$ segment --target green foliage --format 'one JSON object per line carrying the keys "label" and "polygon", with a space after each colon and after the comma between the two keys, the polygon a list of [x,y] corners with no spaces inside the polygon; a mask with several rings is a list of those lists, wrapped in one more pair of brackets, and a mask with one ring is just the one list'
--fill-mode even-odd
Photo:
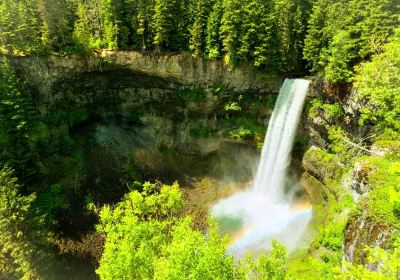
{"label": "green foliage", "polygon": [[275,242],[271,253],[267,255],[263,254],[256,259],[250,256],[235,265],[231,256],[226,255],[225,245],[227,240],[220,238],[216,224],[211,221],[207,234],[194,230],[190,218],[182,218],[177,215],[183,203],[177,182],[171,186],[145,183],[142,192],[132,190],[113,210],[108,206],[104,207],[100,214],[100,223],[96,229],[106,235],[105,251],[100,261],[100,265],[97,271],[101,279],[228,279],[272,279],[281,280],[285,279],[287,252],[283,246]]}
{"label": "green foliage", "polygon": [[143,192],[134,191],[128,194],[122,202],[113,210],[106,206],[100,213],[101,223],[97,229],[107,235],[105,249],[97,274],[103,279],[186,279],[191,277],[195,279],[213,279],[214,275],[218,275],[223,279],[231,279],[233,274],[233,263],[231,258],[225,255],[225,249],[219,237],[215,226],[211,227],[207,238],[199,232],[193,230],[190,219],[176,218],[176,213],[181,209],[183,201],[177,183],[171,186],[146,183],[143,186]]}
{"label": "green foliage", "polygon": [[236,279],[261,279],[282,280],[286,279],[286,261],[288,257],[288,253],[286,248],[282,245],[273,240],[272,245],[272,250],[268,255],[264,254],[259,255],[258,258],[254,259],[251,254],[246,256],[246,259],[240,261],[238,267],[238,271]]}
{"label": "green foliage", "polygon": [[90,29],[90,20],[88,16],[86,5],[83,3],[79,3],[77,9],[76,14],[77,18],[74,24],[73,39],[78,48],[83,52],[88,52],[91,48],[95,47],[95,45],[93,41],[94,39],[92,35],[92,33]]}
{"label": "green foliage", "polygon": [[223,0],[224,13],[222,19],[221,32],[224,49],[226,54],[225,61],[229,64],[234,64],[240,61],[247,60],[254,61],[255,66],[268,67],[272,71],[278,69],[277,52],[277,48],[276,31],[274,27],[275,16],[271,2],[250,1],[246,3],[236,0]]}
{"label": "green foliage", "polygon": [[339,186],[334,186],[335,181],[330,181],[326,184],[328,188],[336,192],[334,196],[329,197],[329,204],[317,206],[315,213],[315,218],[319,223],[317,229],[318,235],[312,244],[312,248],[324,252],[320,256],[320,260],[326,258],[326,261],[332,261],[337,266],[341,256],[341,251],[344,240],[344,232],[349,218],[348,213],[350,210],[354,209],[354,205],[353,200],[350,194]]}
{"label": "green foliage", "polygon": [[386,128],[385,130],[374,139],[374,144],[378,147],[382,148],[386,151],[387,157],[391,157],[395,159],[399,159],[400,157],[400,132],[389,128]]}
{"label": "green foliage", "polygon": [[335,125],[328,127],[328,137],[331,142],[330,150],[337,155],[342,162],[344,162],[351,159],[354,155],[347,146],[348,141],[347,137],[345,133],[341,127],[336,125]]}
{"label": "green foliage", "polygon": [[157,51],[161,51],[168,50],[173,51],[186,50],[188,43],[187,39],[189,36],[189,30],[184,28],[187,26],[187,22],[185,22],[187,10],[183,1],[175,0],[155,0],[153,19],[154,36],[153,41]]}
{"label": "green foliage", "polygon": [[161,253],[162,257],[156,261],[155,268],[154,279],[215,279],[217,275],[217,279],[234,279],[234,271],[233,258],[226,255],[224,244],[219,236],[217,228],[215,224],[211,224],[206,238],[201,232],[193,230],[190,219],[185,219],[177,224],[172,230],[172,238],[171,243],[164,247]]}
{"label": "green foliage", "polygon": [[[135,191],[128,194],[122,202],[113,210],[107,206],[103,208],[100,214],[101,223],[97,229],[107,235],[104,252],[97,272],[101,279],[149,279],[153,277],[155,268],[154,261],[160,251],[163,244],[169,236],[169,231],[174,223],[171,214],[177,211],[182,205],[182,201],[177,183],[171,186],[161,186],[158,194],[156,189],[156,185],[145,183],[142,193]],[[162,217],[171,219],[161,220]]]}
{"label": "green foliage", "polygon": [[303,71],[301,55],[310,6],[308,0],[301,1],[287,0],[241,2],[237,0],[136,0],[76,0],[54,1],[46,0],[12,1],[6,0],[0,7],[0,48],[5,51],[20,51],[28,53],[49,52],[69,53],[73,52],[88,53],[95,49],[104,48],[115,50],[120,49],[131,49],[145,51],[189,51],[195,56],[213,59],[224,57],[230,65],[244,61],[251,61],[255,66],[265,68],[270,72],[285,71]]}
{"label": "green foliage", "polygon": [[30,95],[27,91],[24,83],[17,78],[13,67],[9,64],[8,60],[4,58],[0,65],[0,163],[6,163],[15,168],[18,175],[24,180],[32,179],[38,175],[38,162],[35,148],[38,137],[36,129],[35,113]]}
{"label": "green foliage", "polygon": [[206,35],[207,33],[206,42],[206,56],[210,59],[217,59],[221,57],[222,53],[222,43],[220,39],[220,34],[223,11],[222,0],[216,0],[211,12],[210,13],[207,20],[207,26]]}
{"label": "green foliage", "polygon": [[0,3],[0,46],[8,51],[15,49],[25,52],[33,52],[41,50],[42,48],[40,40],[41,36],[40,32],[41,28],[40,23],[36,0],[22,1],[5,0]]}
{"label": "green foliage", "polygon": [[398,239],[395,243],[394,248],[391,250],[386,251],[380,248],[367,248],[368,256],[368,262],[376,267],[375,271],[369,270],[363,265],[352,264],[347,262],[344,263],[344,269],[338,268],[336,270],[336,279],[361,279],[376,280],[397,279],[399,278],[400,248],[400,243]]}
{"label": "green foliage", "polygon": [[252,132],[248,129],[243,128],[239,128],[239,129],[232,131],[229,132],[229,137],[234,138],[232,139],[237,139],[237,140],[249,138],[252,134]]}
{"label": "green foliage", "polygon": [[391,128],[400,131],[400,99],[399,95],[400,83],[400,59],[398,53],[400,46],[400,29],[391,42],[387,44],[383,47],[383,52],[374,56],[371,62],[367,62],[362,64],[356,68],[357,70],[354,84],[357,90],[357,98],[363,103],[362,113],[362,117],[359,124],[370,122],[381,128]]}
{"label": "green foliage", "polygon": [[0,276],[5,279],[10,279],[14,278],[23,279],[35,279],[39,278],[41,270],[45,269],[46,265],[45,260],[46,256],[44,255],[40,246],[46,234],[41,227],[41,218],[34,213],[32,213],[31,204],[35,199],[35,195],[23,196],[19,194],[20,187],[11,169],[6,167],[0,170]]}
{"label": "green foliage", "polygon": [[[400,162],[389,158],[375,157],[369,157],[365,160],[371,171],[368,176],[368,182],[370,185],[371,189],[368,193],[360,202],[357,207],[360,211],[366,208],[370,210],[367,212],[367,216],[377,221],[390,224],[396,227],[400,227],[399,219],[400,179],[400,175],[399,168]],[[385,200],[385,204],[381,202]]]}
{"label": "green foliage", "polygon": [[343,166],[339,163],[338,159],[334,154],[330,153],[326,150],[315,147],[311,147],[311,148],[307,150],[303,158],[303,162],[304,161],[307,169],[314,170],[315,174],[325,181],[330,180],[337,181],[335,180],[340,180],[344,172]]}
{"label": "green foliage", "polygon": [[103,27],[102,25],[103,39],[102,46],[103,46],[109,49],[114,50],[118,48],[118,44],[117,40],[120,31],[117,23],[117,19],[116,2],[118,1],[112,0],[100,0],[100,5],[99,9]]}
{"label": "green foliage", "polygon": [[232,116],[229,120],[225,121],[227,128],[227,132],[226,136],[238,140],[252,140],[256,145],[261,150],[266,130],[265,126],[259,123],[257,119],[249,116],[248,117],[236,116]]}
{"label": "green foliage", "polygon": [[320,244],[325,247],[332,250],[337,251],[341,250],[343,244],[344,238],[344,230],[347,223],[347,219],[343,218],[341,219],[336,219],[332,221],[323,228],[320,233]]}
{"label": "green foliage", "polygon": [[237,102],[231,102],[229,103],[224,106],[225,111],[241,111],[241,108]]}
{"label": "green foliage", "polygon": [[341,105],[337,103],[329,104],[331,103],[324,103],[320,98],[316,98],[311,101],[308,105],[309,107],[307,111],[308,111],[309,116],[314,117],[318,115],[323,115],[324,119],[331,123],[332,121],[336,120],[342,115],[343,111]]}
{"label": "green foliage", "polygon": [[281,0],[275,0],[276,21],[278,48],[280,53],[282,69],[289,71],[300,71],[303,69],[304,63],[302,59],[302,54],[304,46],[304,39],[306,35],[307,27],[307,22],[311,8],[310,1],[306,0],[305,1]]}
{"label": "green foliage", "polygon": [[289,266],[289,272],[288,270],[289,279],[304,280],[317,280],[321,279],[328,280],[334,280],[334,272],[337,267],[340,263],[340,259],[333,255],[326,253],[322,256],[320,258],[311,256],[307,253],[296,257],[296,261],[293,261]]}
{"label": "green foliage", "polygon": [[194,12],[194,16],[193,23],[190,29],[190,35],[189,48],[192,53],[196,56],[201,56],[204,52],[205,54],[207,25],[208,16],[213,6],[213,1],[207,0],[198,0]]}
{"label": "green foliage", "polygon": [[334,83],[346,82],[350,82],[353,74],[353,66],[362,59],[368,58],[373,54],[380,53],[384,44],[393,33],[395,28],[399,23],[399,19],[398,14],[400,7],[399,3],[394,0],[387,0],[383,1],[377,0],[372,1],[368,0],[335,1],[331,0],[319,0],[314,3],[309,21],[308,33],[305,40],[304,55],[305,59],[309,61],[313,72],[321,72],[323,76]]}
{"label": "green foliage", "polygon": [[53,184],[43,191],[38,194],[35,200],[32,204],[33,207],[38,209],[39,214],[43,215],[45,219],[45,223],[48,225],[54,224],[55,220],[55,216],[59,210],[68,208],[69,204],[66,200],[62,195],[63,190],[63,186],[59,184]]}

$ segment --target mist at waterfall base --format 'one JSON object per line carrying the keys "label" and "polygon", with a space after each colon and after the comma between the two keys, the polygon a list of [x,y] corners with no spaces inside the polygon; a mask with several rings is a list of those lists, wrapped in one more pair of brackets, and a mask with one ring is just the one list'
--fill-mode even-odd
{"label": "mist at waterfall base", "polygon": [[298,184],[289,182],[288,173],[291,157],[291,153],[309,84],[309,81],[301,79],[286,79],[282,86],[270,120],[257,172],[255,179],[247,191],[237,193],[230,197],[221,200],[211,208],[211,214],[219,221],[222,228],[226,227],[231,234],[231,244],[227,251],[237,257],[243,257],[248,251],[257,252],[271,249],[271,240],[276,240],[282,243],[291,251],[297,247],[311,218],[311,210],[303,207],[294,207],[292,197]]}

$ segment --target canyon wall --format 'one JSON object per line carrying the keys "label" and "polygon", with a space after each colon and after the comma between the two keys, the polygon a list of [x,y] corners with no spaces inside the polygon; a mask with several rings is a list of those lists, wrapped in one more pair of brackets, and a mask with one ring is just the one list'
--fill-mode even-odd
{"label": "canyon wall", "polygon": [[258,71],[249,64],[244,64],[234,67],[230,67],[221,60],[215,60],[211,61],[193,57],[189,54],[149,54],[130,51],[111,51],[103,50],[86,56],[80,55],[58,56],[54,55],[44,56],[10,56],[9,58],[20,74],[27,80],[30,85],[34,86],[42,93],[48,93],[54,90],[53,85],[59,81],[86,73],[94,73],[118,69],[131,72],[132,77],[136,74],[158,77],[171,82],[187,86],[204,88],[216,85],[222,85],[239,91],[250,90],[264,92],[278,91],[282,80],[278,75],[271,75]]}

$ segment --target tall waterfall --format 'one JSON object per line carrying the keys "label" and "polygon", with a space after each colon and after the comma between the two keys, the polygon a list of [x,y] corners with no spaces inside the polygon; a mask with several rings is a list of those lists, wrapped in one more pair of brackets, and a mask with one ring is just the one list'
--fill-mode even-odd
{"label": "tall waterfall", "polygon": [[302,239],[303,234],[311,217],[311,209],[307,207],[300,207],[294,204],[290,197],[285,196],[285,186],[288,182],[287,171],[290,164],[291,154],[298,123],[300,118],[309,85],[309,81],[301,79],[286,79],[282,86],[270,120],[256,176],[254,181],[249,190],[237,193],[230,197],[220,200],[211,210],[213,216],[217,218],[221,225],[227,224],[227,228],[236,228],[231,231],[233,242],[229,248],[230,252],[239,257],[243,256],[248,251],[258,251],[270,248],[271,240],[278,240],[286,245],[289,250],[296,248]]}
{"label": "tall waterfall", "polygon": [[261,155],[261,159],[259,164],[255,182],[254,180],[253,190],[258,193],[267,195],[274,202],[279,202],[284,200],[284,186],[286,181],[287,169],[290,163],[292,146],[293,146],[296,131],[309,85],[309,81],[301,79],[286,79],[282,86],[270,120]]}

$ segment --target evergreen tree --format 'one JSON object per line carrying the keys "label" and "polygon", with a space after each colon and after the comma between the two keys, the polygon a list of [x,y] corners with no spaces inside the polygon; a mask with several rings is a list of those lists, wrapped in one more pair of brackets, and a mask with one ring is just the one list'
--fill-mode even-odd
{"label": "evergreen tree", "polygon": [[400,87],[400,57],[399,53],[400,45],[400,29],[389,43],[384,46],[382,52],[373,56],[371,61],[363,63],[356,67],[356,74],[354,78],[354,85],[357,90],[356,95],[359,102],[363,105],[361,109],[362,114],[361,121],[362,124],[366,122],[372,123],[381,129],[390,128],[400,132],[400,97],[399,93]]}
{"label": "evergreen tree", "polygon": [[208,16],[213,5],[213,1],[207,0],[199,0],[197,2],[194,14],[194,21],[190,29],[190,35],[189,48],[195,56],[202,56],[205,51],[206,42],[207,20]]}
{"label": "evergreen tree", "polygon": [[206,51],[208,59],[216,59],[221,57],[222,53],[222,48],[223,48],[221,39],[220,35],[221,29],[221,25],[222,17],[223,13],[222,0],[216,0],[216,1],[208,18],[207,23]]}
{"label": "evergreen tree", "polygon": [[40,33],[41,27],[40,18],[37,9],[37,4],[36,0],[19,1],[9,0],[5,0],[0,2],[0,39],[1,47],[9,51],[16,50],[26,52],[36,52],[41,50],[41,37]]}
{"label": "evergreen tree", "polygon": [[274,8],[276,12],[276,21],[277,35],[279,43],[278,47],[280,52],[280,56],[282,59],[282,67],[287,71],[291,71],[295,70],[299,71],[302,67],[302,53],[304,40],[306,33],[307,22],[310,6],[308,0],[301,1],[297,0],[276,0]]}
{"label": "evergreen tree", "polygon": [[92,46],[93,37],[92,32],[90,29],[90,21],[87,14],[87,10],[85,5],[81,3],[79,3],[76,12],[77,18],[75,22],[73,34],[73,38],[75,43],[78,47],[78,49],[86,51],[88,51]]}
{"label": "evergreen tree", "polygon": [[326,22],[329,6],[332,0],[318,0],[313,6],[311,15],[309,21],[309,27],[307,35],[305,40],[304,57],[310,64],[312,72],[318,71],[322,67],[323,63],[320,56],[323,48],[327,46],[329,42],[329,34],[325,31],[325,27],[327,24],[327,20]]}
{"label": "evergreen tree", "polygon": [[144,51],[153,49],[154,45],[153,39],[155,35],[153,22],[155,5],[154,0],[138,0],[136,3],[135,12],[133,15],[132,25],[133,27],[133,33],[132,37],[133,45],[135,49],[143,50]]}
{"label": "evergreen tree", "polygon": [[35,114],[30,97],[24,90],[25,88],[24,84],[17,79],[14,69],[5,57],[0,66],[0,163],[7,163],[11,166],[16,169],[18,175],[25,180],[30,180],[37,176],[39,162],[35,150],[36,141],[37,137],[35,132],[34,115]]}
{"label": "evergreen tree", "polygon": [[40,272],[45,270],[50,263],[49,255],[45,254],[43,250],[45,243],[41,243],[46,234],[41,227],[41,222],[40,218],[34,216],[30,206],[35,197],[34,195],[26,196],[19,195],[19,186],[10,168],[2,168],[0,171],[0,277],[4,279],[24,279],[28,280],[41,278]]}
{"label": "evergreen tree", "polygon": [[102,40],[102,47],[105,47],[114,50],[118,48],[118,38],[120,30],[118,24],[119,20],[117,16],[116,5],[117,0],[100,0],[100,11],[102,26],[103,33]]}
{"label": "evergreen tree", "polygon": [[221,30],[220,34],[222,39],[225,56],[225,60],[227,64],[233,64],[237,62],[238,58],[237,52],[240,46],[240,29],[242,16],[242,1],[238,0],[223,0],[223,8],[224,12],[221,21]]}
{"label": "evergreen tree", "polygon": [[246,58],[250,61],[254,61],[254,65],[260,67],[264,67],[269,71],[273,72],[279,70],[280,59],[279,54],[279,46],[276,31],[276,15],[272,1],[265,1],[251,0],[243,7],[244,14],[243,18],[242,31],[240,46],[238,53],[241,57]]}
{"label": "evergreen tree", "polygon": [[155,5],[153,18],[154,38],[154,43],[158,51],[166,50],[171,51],[177,51],[186,50],[188,45],[189,32],[187,28],[188,27],[187,18],[187,7],[182,6],[183,1],[175,0],[155,0]]}
{"label": "evergreen tree", "polygon": [[319,71],[328,79],[335,83],[344,82],[349,82],[353,74],[353,67],[363,59],[367,59],[375,53],[381,52],[383,46],[400,22],[398,15],[400,8],[400,3],[395,0],[374,1],[364,0],[339,1],[325,0],[319,0],[314,5],[312,13],[309,22],[309,30],[305,41],[304,56],[311,64],[312,71],[316,72]]}
{"label": "evergreen tree", "polygon": [[47,49],[52,50],[59,51],[65,47],[71,44],[71,37],[72,29],[69,25],[69,13],[67,4],[65,0],[38,0],[38,10],[42,21],[41,36],[42,45]]}

